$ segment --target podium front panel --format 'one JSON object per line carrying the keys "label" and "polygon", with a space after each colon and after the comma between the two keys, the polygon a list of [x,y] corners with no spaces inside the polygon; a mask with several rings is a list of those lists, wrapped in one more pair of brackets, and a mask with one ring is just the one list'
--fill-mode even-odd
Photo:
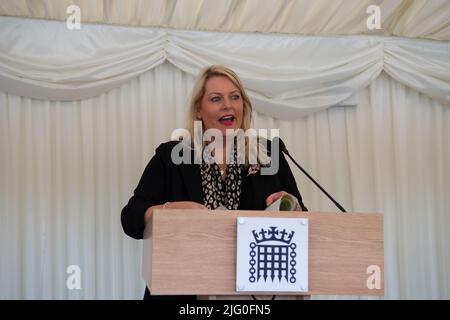
{"label": "podium front panel", "polygon": [[[355,295],[378,296],[384,294],[384,258],[383,235],[383,215],[378,213],[343,213],[303,212],[228,211],[190,210],[167,210],[156,210],[145,232],[143,274],[150,291],[156,295],[181,295],[185,294],[206,295],[239,295],[236,291],[236,240],[237,220],[238,216],[259,217],[286,217],[309,218],[309,292],[285,293],[285,294],[314,295]],[[380,281],[371,281],[377,277]],[[378,270],[380,274],[372,274]]]}

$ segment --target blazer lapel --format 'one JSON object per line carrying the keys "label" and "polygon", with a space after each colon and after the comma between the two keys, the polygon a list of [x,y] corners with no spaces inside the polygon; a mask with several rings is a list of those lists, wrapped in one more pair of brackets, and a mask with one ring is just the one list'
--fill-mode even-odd
{"label": "blazer lapel", "polygon": [[263,199],[264,195],[265,187],[265,181],[264,176],[261,176],[259,172],[257,173],[248,175],[248,171],[243,171],[242,178],[242,182],[243,188],[241,198],[241,202],[246,209],[257,210],[265,210],[265,199]]}
{"label": "blazer lapel", "polygon": [[184,184],[188,193],[190,201],[192,201],[203,204],[203,195],[201,185],[201,181],[200,168],[198,164],[180,164],[180,168]]}

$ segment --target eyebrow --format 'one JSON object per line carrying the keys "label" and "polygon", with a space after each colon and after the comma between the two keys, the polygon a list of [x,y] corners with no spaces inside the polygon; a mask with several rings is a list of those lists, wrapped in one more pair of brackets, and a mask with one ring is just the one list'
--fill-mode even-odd
{"label": "eyebrow", "polygon": [[[222,93],[220,92],[210,92],[212,93],[208,93],[208,95],[214,95],[212,94],[222,95]],[[234,93],[236,92],[240,94],[240,91],[238,90],[234,90],[228,93],[232,94],[230,93]]]}

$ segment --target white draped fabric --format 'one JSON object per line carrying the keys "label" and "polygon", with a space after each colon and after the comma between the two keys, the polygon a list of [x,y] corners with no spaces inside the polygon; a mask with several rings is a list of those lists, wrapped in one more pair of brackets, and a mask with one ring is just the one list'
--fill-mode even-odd
{"label": "white draped fabric", "polygon": [[285,119],[306,115],[343,102],[365,87],[384,70],[396,80],[444,103],[450,104],[450,43],[433,41],[362,37],[305,37],[199,32],[169,31],[168,30],[85,25],[82,32],[68,30],[65,23],[7,18],[0,18],[0,85],[3,91],[17,95],[49,100],[74,100],[96,96],[120,85],[167,60],[188,74],[195,75],[206,65],[223,64],[237,70],[254,101],[255,111]]}
{"label": "white draped fabric", "polygon": [[[356,35],[360,34],[396,36],[450,41],[450,0],[444,0],[275,0],[122,0],[1,0],[0,5],[0,15],[30,18],[39,18],[64,21],[70,16],[66,9],[73,4],[79,5],[81,23],[90,23],[113,24],[191,30],[240,32],[288,33],[299,35]],[[381,29],[368,29],[366,22],[369,17],[367,8],[373,4],[380,8]]]}
{"label": "white draped fabric", "polygon": [[[82,24],[82,30],[67,30],[65,22],[0,17],[0,299],[141,299],[144,287],[141,277],[141,243],[125,236],[120,225],[120,211],[131,195],[147,163],[160,143],[169,139],[172,130],[185,125],[188,99],[197,73],[202,67],[214,63],[226,64],[236,70],[242,78],[254,105],[254,123],[257,128],[278,128],[290,151],[349,211],[382,212],[385,218],[385,271],[386,299],[435,298],[450,299],[450,237],[448,230],[450,223],[450,102],[450,42],[376,36],[329,36],[330,29],[349,34],[359,34],[365,20],[341,9],[339,5],[326,7],[322,0],[315,8],[306,1],[283,1],[273,15],[287,16],[295,8],[303,8],[304,21],[250,20],[251,13],[260,14],[256,1],[220,1],[220,6],[229,10],[228,18],[212,17],[188,25],[181,12],[201,12],[211,7],[211,1],[137,1],[77,1],[90,10],[83,10],[83,21],[151,25],[137,8],[160,5],[165,14],[155,26],[204,29],[208,32]],[[448,1],[399,1],[369,1],[384,7],[385,33],[449,40]],[[57,3],[65,9],[69,1],[0,1],[0,14],[62,19]],[[337,211],[327,199],[291,165],[307,206],[311,211]],[[70,265],[81,266],[81,290],[68,290],[66,269]],[[239,25],[239,31],[293,32],[311,35],[212,32],[226,30]],[[357,1],[354,6],[368,6],[368,1]],[[349,18],[339,21],[330,13]]]}
{"label": "white draped fabric", "polygon": [[[42,101],[0,92],[0,298],[39,299],[142,299],[144,286],[141,276],[141,242],[127,237],[120,228],[120,212],[137,184],[145,166],[160,142],[168,140],[173,129],[183,126],[187,112],[186,103],[195,78],[168,63],[165,63],[98,97],[68,102]],[[350,211],[383,212],[385,219],[385,279],[387,299],[450,298],[450,237],[448,230],[450,223],[450,167],[450,108],[401,84],[383,73],[357,95],[359,103],[356,107],[335,107],[292,121],[279,120],[256,112],[253,120],[256,128],[278,128],[292,154]],[[327,199],[291,165],[309,210],[337,211]],[[82,283],[81,290],[67,290],[67,265],[80,265]]]}

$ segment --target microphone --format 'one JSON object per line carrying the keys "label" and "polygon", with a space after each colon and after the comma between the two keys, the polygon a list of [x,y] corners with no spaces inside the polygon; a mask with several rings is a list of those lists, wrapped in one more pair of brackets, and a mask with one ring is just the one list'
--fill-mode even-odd
{"label": "microphone", "polygon": [[286,147],[284,143],[279,137],[275,137],[274,139],[274,143],[278,142],[280,150],[289,157],[294,164],[315,184],[334,204],[337,208],[343,212],[347,212],[327,191],[312,177],[310,176],[308,172],[299,165],[293,158],[290,154]]}

